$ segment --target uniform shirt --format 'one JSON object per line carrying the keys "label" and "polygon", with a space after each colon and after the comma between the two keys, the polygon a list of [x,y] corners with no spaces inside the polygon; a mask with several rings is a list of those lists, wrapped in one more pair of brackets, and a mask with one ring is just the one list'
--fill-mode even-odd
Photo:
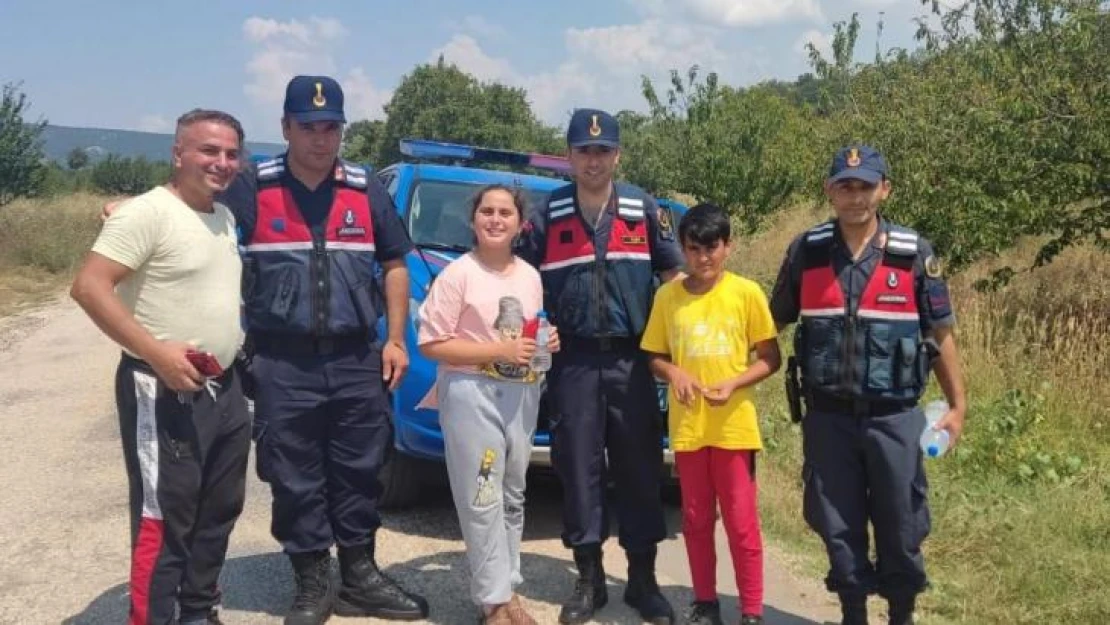
{"label": "uniform shirt", "polygon": [[[879,228],[876,234],[864,248],[858,261],[853,261],[851,251],[845,243],[839,228],[834,229],[831,253],[833,270],[847,299],[846,304],[853,308],[857,305],[872,275],[882,259],[889,223],[880,218]],[[931,258],[930,265],[938,266],[931,243],[919,236],[917,256],[914,261],[915,290],[922,331],[925,335],[934,328],[952,326],[955,322],[947,286],[941,275],[930,276],[925,272],[926,261]],[[790,244],[772,292],[770,306],[775,322],[781,326],[796,322],[800,312],[801,277],[804,267],[804,232]]]}
{"label": "uniform shirt", "polygon": [[[669,210],[664,213],[665,225],[660,225],[660,208],[652,196],[640,190],[644,200],[644,208],[649,236],[649,248],[654,272],[661,273],[680,268],[684,261],[680,247],[676,242],[676,226]],[[546,228],[547,200],[532,213],[524,228],[517,251],[518,255],[537,268],[543,263],[546,252]],[[617,211],[618,190],[615,185],[609,201],[600,214],[596,226],[587,222],[579,210],[577,217],[581,220],[587,234],[593,237],[594,249],[605,250],[608,246],[612,223]],[[575,189],[576,205],[578,195]]]}
{"label": "uniform shirt", "polygon": [[234,218],[228,208],[217,202],[212,213],[195,211],[164,187],[157,187],[119,206],[104,224],[91,250],[134,271],[118,287],[119,296],[141,325],[156,339],[186,342],[203,351],[211,352],[223,367],[231,366],[244,338],[239,323],[240,283],[242,267],[237,248]]}
{"label": "uniform shirt", "polygon": [[[374,232],[375,256],[380,263],[403,257],[414,248],[391,197],[374,175],[367,175],[367,194],[369,199]],[[309,189],[294,177],[287,166],[281,180],[282,185],[289,188],[300,212],[316,237],[322,237],[334,195],[335,180],[330,175],[314,190]],[[241,241],[248,241],[257,222],[257,190],[256,167],[253,163],[240,172],[226,191],[218,197],[233,213],[239,227]]]}
{"label": "uniform shirt", "polygon": [[[755,344],[776,338],[776,330],[763,290],[754,282],[727,271],[720,281],[705,294],[691,294],[679,280],[662,285],[657,293],[641,344],[644,351],[668,355],[673,363],[703,385],[710,386],[738,376],[749,368],[749,355]],[[713,406],[698,394],[689,408],[676,400],[673,391],[669,391],[669,434],[671,447],[675,452],[694,451],[709,446],[731,450],[763,448],[751,388],[735,390],[724,406]]]}
{"label": "uniform shirt", "polygon": [[[543,306],[541,279],[536,269],[518,258],[506,273],[496,273],[480,263],[473,254],[464,254],[452,262],[438,275],[418,313],[418,345],[458,338],[483,344],[521,337],[526,321],[534,319]],[[496,363],[479,366],[457,366],[443,363],[440,368],[485,374],[496,379],[530,382],[536,381],[536,375],[530,368],[508,363]]]}

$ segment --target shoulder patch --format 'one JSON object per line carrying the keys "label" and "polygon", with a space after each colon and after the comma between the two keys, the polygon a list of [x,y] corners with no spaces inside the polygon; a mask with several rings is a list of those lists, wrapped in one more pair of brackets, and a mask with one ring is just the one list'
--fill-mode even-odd
{"label": "shoulder patch", "polygon": [[657,212],[657,219],[658,227],[661,238],[669,241],[674,240],[675,236],[674,221],[672,213],[670,209],[659,205]]}
{"label": "shoulder patch", "polygon": [[924,262],[924,269],[927,276],[931,278],[938,279],[942,277],[943,273],[943,263],[934,255],[929,255]]}

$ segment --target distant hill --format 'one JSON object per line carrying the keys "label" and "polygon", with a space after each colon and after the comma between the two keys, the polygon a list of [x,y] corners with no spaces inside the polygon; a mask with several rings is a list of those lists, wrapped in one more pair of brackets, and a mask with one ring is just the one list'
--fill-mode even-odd
{"label": "distant hill", "polygon": [[[168,161],[174,135],[169,134],[124,130],[93,128],[84,128],[47,125],[42,134],[44,149],[47,158],[64,164],[69,153],[76,147],[85,149],[94,161],[112,154],[124,157],[144,157],[149,160],[158,161]],[[251,142],[247,141],[247,147],[252,153],[265,154],[276,154],[286,150],[283,144]]]}

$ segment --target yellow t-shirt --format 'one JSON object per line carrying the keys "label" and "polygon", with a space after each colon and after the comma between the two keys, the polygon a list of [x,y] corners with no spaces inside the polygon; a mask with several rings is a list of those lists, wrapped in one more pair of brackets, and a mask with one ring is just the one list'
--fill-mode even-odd
{"label": "yellow t-shirt", "polygon": [[187,342],[202,351],[211,352],[225,369],[232,364],[243,339],[240,321],[240,296],[241,262],[238,250],[234,218],[226,206],[216,202],[213,214],[195,211],[161,185],[121,205],[104,224],[92,251],[135,271],[116,288],[119,296],[141,325],[157,339]]}
{"label": "yellow t-shirt", "polygon": [[[709,292],[699,295],[688,292],[680,280],[665,284],[657,292],[641,345],[645,351],[668,355],[673,363],[704,385],[710,385],[738,376],[748,368],[750,352],[756,343],[774,338],[777,334],[766,297],[757,283],[726,271],[720,280]],[[669,392],[669,433],[671,449],[675,451],[693,451],[709,446],[725,449],[763,449],[750,387],[736,390],[724,406],[711,406],[700,394],[689,408],[678,402],[673,391]]]}

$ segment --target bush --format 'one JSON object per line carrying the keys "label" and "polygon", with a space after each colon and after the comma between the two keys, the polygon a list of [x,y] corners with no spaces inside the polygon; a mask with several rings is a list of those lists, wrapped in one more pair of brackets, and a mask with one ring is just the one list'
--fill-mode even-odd
{"label": "bush", "polygon": [[171,172],[170,164],[163,161],[151,162],[142,157],[136,158],[122,158],[110,154],[106,159],[96,164],[92,169],[91,182],[96,191],[107,194],[120,195],[137,195],[167,181]]}

